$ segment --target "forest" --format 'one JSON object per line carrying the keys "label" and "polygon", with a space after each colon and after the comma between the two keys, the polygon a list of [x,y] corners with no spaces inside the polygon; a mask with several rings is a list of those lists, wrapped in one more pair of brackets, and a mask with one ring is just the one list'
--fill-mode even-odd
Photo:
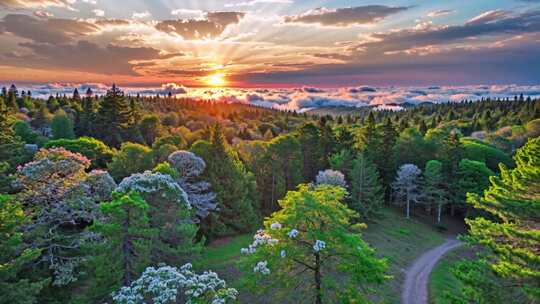
{"label": "forest", "polygon": [[[170,94],[151,96],[129,95],[114,85],[102,96],[90,90],[40,99],[14,85],[1,89],[0,106],[0,303],[116,303],[121,304],[164,303],[396,303],[404,276],[403,271],[419,249],[442,243],[450,235],[459,234],[460,253],[435,268],[430,285],[430,303],[540,303],[540,100],[519,95],[509,99],[483,99],[435,104],[426,103],[394,111],[367,107],[347,113],[323,109],[312,112],[283,111],[246,104],[178,98]],[[442,279],[445,290],[438,289],[437,281]]]}

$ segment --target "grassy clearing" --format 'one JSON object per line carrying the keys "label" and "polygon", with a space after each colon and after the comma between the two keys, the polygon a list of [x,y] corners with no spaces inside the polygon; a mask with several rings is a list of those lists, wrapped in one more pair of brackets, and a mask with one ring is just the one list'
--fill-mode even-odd
{"label": "grassy clearing", "polygon": [[471,257],[473,254],[471,249],[463,246],[452,251],[445,255],[437,264],[434,268],[431,274],[429,284],[429,300],[431,304],[451,304],[444,296],[446,293],[455,294],[459,293],[461,286],[460,282],[451,274],[451,269],[455,263],[462,259]]}
{"label": "grassy clearing", "polygon": [[[447,236],[438,232],[432,227],[414,219],[406,220],[402,214],[392,209],[384,209],[381,218],[374,222],[368,224],[368,228],[364,230],[362,238],[375,248],[380,256],[388,259],[390,267],[389,272],[394,278],[378,288],[373,298],[384,303],[399,303],[401,285],[404,279],[404,271],[414,259],[427,250],[444,242]],[[253,235],[249,234],[223,240],[206,248],[199,260],[194,263],[195,267],[202,270],[207,269],[214,270],[232,286],[239,287],[237,280],[241,274],[237,268],[237,262],[240,257],[240,249],[251,243]],[[259,302],[254,302],[252,297],[250,303],[267,303],[263,301]]]}
{"label": "grassy clearing", "polygon": [[438,232],[431,226],[412,218],[408,220],[400,213],[393,209],[387,209],[383,211],[382,217],[373,223],[368,223],[368,227],[363,234],[363,239],[376,249],[379,255],[388,259],[389,263],[389,274],[393,276],[393,279],[388,281],[377,289],[377,295],[373,297],[386,303],[400,303],[400,288],[405,278],[404,271],[416,258],[429,249],[443,243],[447,239],[445,235]]}

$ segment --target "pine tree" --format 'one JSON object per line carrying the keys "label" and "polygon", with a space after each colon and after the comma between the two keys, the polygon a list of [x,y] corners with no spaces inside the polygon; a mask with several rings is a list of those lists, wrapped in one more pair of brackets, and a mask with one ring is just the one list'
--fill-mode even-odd
{"label": "pine tree", "polygon": [[375,163],[380,174],[384,189],[386,189],[386,197],[389,197],[390,193],[390,187],[394,177],[396,166],[394,155],[394,148],[396,144],[397,140],[398,134],[391,120],[388,118],[384,124],[380,128],[380,133],[381,138],[379,147],[376,154],[373,159]]}
{"label": "pine tree", "polygon": [[[475,207],[488,213],[490,218],[480,217],[465,220],[470,228],[469,232],[470,236],[465,239],[475,245],[483,245],[488,251],[483,260],[488,263],[487,268],[503,281],[504,293],[511,296],[513,303],[535,303],[540,301],[540,265],[538,261],[538,251],[540,247],[538,222],[540,218],[540,137],[531,140],[523,147],[517,151],[514,157],[516,168],[510,170],[502,164],[500,177],[490,177],[491,186],[482,195],[470,194],[467,201]],[[478,280],[471,282],[466,282],[466,287],[472,289],[482,297],[488,296],[487,290],[483,289],[483,285],[475,284]],[[463,273],[468,269],[457,269],[457,273]],[[461,277],[472,278],[466,275]]]}
{"label": "pine tree", "polygon": [[206,169],[201,177],[211,184],[211,190],[217,194],[217,198],[219,213],[211,213],[208,217],[204,219],[201,227],[204,234],[210,238],[244,232],[248,232],[255,228],[259,220],[259,216],[256,211],[256,185],[254,176],[248,172],[236,153],[227,145],[220,125],[216,124],[210,128],[210,137],[209,141],[199,141],[193,144],[191,151],[203,159],[207,165]]}
{"label": "pine tree", "polygon": [[37,296],[44,285],[48,283],[48,280],[34,281],[22,278],[21,273],[25,268],[30,267],[30,263],[38,259],[40,255],[40,250],[28,248],[24,243],[21,229],[28,219],[25,215],[20,204],[13,201],[12,198],[6,195],[0,195],[0,234],[2,237],[0,239],[0,303],[13,303],[30,304],[37,303]]}
{"label": "pine tree", "polygon": [[422,193],[424,197],[425,201],[429,206],[434,205],[437,207],[437,223],[441,223],[442,208],[447,202],[443,175],[442,174],[442,162],[435,160],[431,160],[426,163],[424,174],[424,178],[422,186]]}
{"label": "pine tree", "polygon": [[303,173],[304,181],[308,182],[313,180],[319,171],[323,169],[325,161],[324,158],[325,157],[323,148],[321,144],[321,136],[319,128],[312,123],[307,123],[300,127],[298,134],[298,139],[301,146],[303,162]]}
{"label": "pine tree", "polygon": [[102,302],[115,290],[122,286],[129,286],[150,263],[150,251],[152,247],[152,241],[157,235],[157,230],[150,227],[149,212],[150,206],[137,192],[133,191],[127,193],[114,193],[115,197],[111,202],[101,203],[100,208],[106,219],[96,221],[90,229],[104,237],[103,241],[92,246],[96,253],[89,263],[92,275],[92,288],[89,296],[96,301]]}
{"label": "pine tree", "polygon": [[350,207],[361,215],[365,219],[371,218],[377,214],[381,207],[384,201],[384,193],[376,166],[361,152],[354,161],[349,173],[351,181],[350,180],[351,200]]}
{"label": "pine tree", "polygon": [[75,137],[73,122],[66,114],[64,111],[60,110],[54,117],[51,124],[53,139],[62,139],[60,138],[69,139],[74,139]]}
{"label": "pine tree", "polygon": [[121,91],[113,84],[112,88],[108,91],[103,101],[101,103],[97,115],[96,135],[107,144],[118,148],[122,143],[127,131],[131,125],[132,121],[131,113],[128,101],[126,99],[123,92]]}

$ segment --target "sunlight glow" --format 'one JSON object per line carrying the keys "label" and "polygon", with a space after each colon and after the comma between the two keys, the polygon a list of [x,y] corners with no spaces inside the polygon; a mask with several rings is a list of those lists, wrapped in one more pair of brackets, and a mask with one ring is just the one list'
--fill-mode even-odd
{"label": "sunlight glow", "polygon": [[225,78],[225,74],[221,73],[217,73],[219,74],[215,74],[207,76],[205,79],[206,84],[213,87],[222,87],[227,85],[227,82]]}

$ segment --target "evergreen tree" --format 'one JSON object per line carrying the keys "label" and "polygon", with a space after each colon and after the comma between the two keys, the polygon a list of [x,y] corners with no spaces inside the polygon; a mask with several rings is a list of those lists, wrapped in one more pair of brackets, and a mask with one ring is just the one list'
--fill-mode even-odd
{"label": "evergreen tree", "polygon": [[320,170],[324,168],[324,150],[321,144],[321,136],[319,128],[312,123],[306,123],[299,128],[298,133],[298,137],[301,147],[303,163],[303,172],[304,182],[312,181]]}
{"label": "evergreen tree", "polygon": [[157,236],[157,230],[150,227],[149,212],[150,206],[137,192],[133,191],[127,193],[115,193],[112,201],[99,204],[105,218],[94,223],[90,230],[103,236],[103,241],[92,246],[95,253],[88,265],[92,275],[91,279],[92,285],[90,296],[95,302],[103,302],[108,298],[111,292],[122,286],[129,286],[150,263],[150,250],[152,246],[152,239]]}
{"label": "evergreen tree", "polygon": [[126,131],[131,127],[132,121],[132,117],[128,101],[126,99],[123,92],[120,90],[113,84],[112,88],[108,90],[103,101],[100,104],[97,115],[96,135],[107,144],[114,147],[119,147],[126,136]]}
{"label": "evergreen tree", "polygon": [[[522,148],[517,151],[514,157],[516,168],[510,169],[501,164],[501,177],[490,177],[491,186],[481,196],[476,194],[469,195],[468,200],[473,206],[488,213],[490,218],[480,217],[465,220],[470,228],[467,241],[475,245],[483,245],[488,251],[484,259],[488,264],[484,267],[504,281],[505,294],[510,295],[513,302],[518,303],[535,303],[540,301],[540,267],[538,251],[540,247],[538,222],[540,221],[540,137],[531,140]],[[473,294],[479,295],[483,298],[489,296],[489,290],[485,290],[481,284],[473,284],[479,281],[475,280],[471,282],[465,282],[467,288],[477,291]],[[464,274],[463,269],[457,269],[458,274]],[[474,300],[480,303],[489,303],[485,301]]]}
{"label": "evergreen tree", "polygon": [[376,154],[373,159],[375,163],[380,174],[383,186],[386,190],[386,196],[389,197],[390,191],[390,187],[394,177],[396,166],[394,155],[394,148],[397,141],[398,134],[391,120],[386,118],[386,122],[380,127],[380,132],[381,136],[380,145]]}
{"label": "evergreen tree", "polygon": [[54,117],[51,124],[53,139],[74,139],[75,137],[73,122],[67,115],[64,111],[60,110]]}
{"label": "evergreen tree", "polygon": [[203,222],[201,226],[203,234],[212,238],[244,232],[248,232],[255,228],[259,219],[257,212],[256,199],[256,185],[255,180],[252,174],[248,172],[236,153],[228,147],[224,138],[222,130],[220,125],[216,124],[210,128],[210,141],[199,141],[193,144],[191,151],[202,158],[207,165],[202,177],[211,184],[211,190],[217,194],[217,199],[219,212],[210,214]]}
{"label": "evergreen tree", "polygon": [[422,186],[422,193],[424,197],[425,202],[430,206],[434,205],[437,209],[437,223],[441,223],[442,208],[447,202],[444,180],[442,173],[442,162],[435,160],[431,160],[426,163],[424,174],[424,178]]}
{"label": "evergreen tree", "polygon": [[[82,101],[82,109],[79,115],[78,123],[76,126],[77,135],[81,136],[92,136],[94,132],[94,125],[96,122],[96,116],[94,102],[93,97],[87,95]],[[90,93],[91,95],[91,90]]]}
{"label": "evergreen tree", "polygon": [[361,215],[365,219],[369,219],[376,215],[380,209],[384,201],[384,193],[376,166],[361,152],[354,161],[349,173],[351,181],[350,182],[351,200],[350,207]]}
{"label": "evergreen tree", "polygon": [[39,258],[41,250],[29,248],[24,244],[21,230],[23,225],[28,221],[20,204],[13,201],[11,197],[0,194],[0,296],[0,303],[5,304],[11,303],[30,304],[37,303],[37,296],[44,285],[48,283],[48,280],[33,281],[22,277],[22,272],[26,269],[30,269],[30,264]]}

